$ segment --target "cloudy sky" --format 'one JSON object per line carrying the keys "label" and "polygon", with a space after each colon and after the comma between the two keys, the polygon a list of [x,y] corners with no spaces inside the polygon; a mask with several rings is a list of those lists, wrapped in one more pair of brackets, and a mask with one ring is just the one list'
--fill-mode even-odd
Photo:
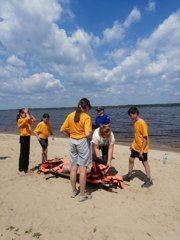
{"label": "cloudy sky", "polygon": [[93,105],[113,105],[159,103],[171,103],[180,102],[180,4],[179,0],[106,0],[0,0],[0,109],[19,108],[24,106],[31,107],[61,107],[76,106],[79,99],[86,96]]}

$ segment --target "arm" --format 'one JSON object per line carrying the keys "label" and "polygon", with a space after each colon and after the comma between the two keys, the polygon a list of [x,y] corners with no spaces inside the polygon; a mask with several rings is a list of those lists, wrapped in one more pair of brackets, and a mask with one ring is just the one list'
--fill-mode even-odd
{"label": "arm", "polygon": [[68,137],[70,137],[70,133],[69,130],[60,130],[60,132],[64,135]]}
{"label": "arm", "polygon": [[32,125],[34,122],[35,124],[36,119],[35,118],[31,113],[30,116]]}
{"label": "arm", "polygon": [[86,138],[92,138],[92,132],[88,131],[85,132]]}
{"label": "arm", "polygon": [[39,134],[40,130],[40,128],[39,123],[34,130],[34,133],[38,140],[40,140]]}
{"label": "arm", "polygon": [[142,157],[143,157],[142,154],[143,156],[143,152],[145,147],[147,143],[147,137],[143,137],[143,141],[140,152],[139,151],[139,156]]}
{"label": "arm", "polygon": [[99,148],[99,145],[94,143],[93,142],[93,146],[95,154],[97,159],[101,159],[101,152]]}
{"label": "arm", "polygon": [[52,128],[50,124],[49,125],[49,132],[52,137],[52,140],[54,140],[54,136]]}
{"label": "arm", "polygon": [[110,144],[108,147],[108,158],[107,165],[110,166],[111,166],[111,163],[113,155],[114,148],[114,144]]}
{"label": "arm", "polygon": [[30,114],[30,113],[28,109],[29,108],[25,108],[25,110],[24,110],[26,114],[28,120],[30,124],[34,124],[36,120],[34,116]]}
{"label": "arm", "polygon": [[132,147],[134,143],[134,139],[129,148],[131,151],[132,149]]}
{"label": "arm", "polygon": [[35,131],[34,133],[38,140],[40,140],[40,139],[37,133]]}

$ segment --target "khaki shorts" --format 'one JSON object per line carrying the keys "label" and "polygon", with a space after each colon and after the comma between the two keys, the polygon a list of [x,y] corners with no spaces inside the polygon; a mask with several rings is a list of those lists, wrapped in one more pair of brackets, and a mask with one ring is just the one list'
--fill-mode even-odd
{"label": "khaki shorts", "polygon": [[70,148],[69,153],[70,151],[70,159],[71,165],[88,166],[91,164],[90,149],[90,141],[86,138],[78,139],[74,139],[70,138]]}

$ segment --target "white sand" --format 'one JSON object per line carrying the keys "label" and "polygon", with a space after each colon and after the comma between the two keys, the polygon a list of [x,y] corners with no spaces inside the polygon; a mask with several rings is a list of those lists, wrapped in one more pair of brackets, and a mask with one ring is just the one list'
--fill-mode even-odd
{"label": "white sand", "polygon": [[[88,189],[92,192],[92,199],[81,203],[69,197],[71,190],[69,179],[50,177],[52,178],[46,179],[52,175],[39,174],[35,171],[31,176],[21,176],[17,175],[19,152],[19,136],[7,134],[0,134],[0,167],[1,171],[0,178],[0,239],[5,240],[27,240],[31,239],[54,240],[97,240],[150,240],[180,240],[180,153],[168,152],[168,161],[164,165],[161,160],[164,152],[159,150],[150,150],[149,154],[149,158],[154,184],[150,189],[141,189],[142,182],[138,177],[133,179],[130,183],[125,182],[125,189],[115,189],[114,192],[108,192],[102,189],[98,189],[92,185],[88,185]],[[129,153],[129,148],[125,146],[116,145],[113,162],[114,167],[118,170],[120,176],[127,173]],[[49,139],[49,159],[56,157],[63,157],[68,158],[68,139],[56,138],[54,142]],[[36,166],[41,162],[41,148],[35,137],[31,137],[30,169]],[[143,176],[144,169],[137,159],[135,163],[135,168],[139,177]]]}

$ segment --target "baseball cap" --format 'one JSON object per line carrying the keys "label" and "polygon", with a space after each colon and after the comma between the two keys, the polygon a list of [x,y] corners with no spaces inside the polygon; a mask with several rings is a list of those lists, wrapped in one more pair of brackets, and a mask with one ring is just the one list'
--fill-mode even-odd
{"label": "baseball cap", "polygon": [[104,107],[102,106],[100,106],[96,108],[96,111],[104,111]]}

